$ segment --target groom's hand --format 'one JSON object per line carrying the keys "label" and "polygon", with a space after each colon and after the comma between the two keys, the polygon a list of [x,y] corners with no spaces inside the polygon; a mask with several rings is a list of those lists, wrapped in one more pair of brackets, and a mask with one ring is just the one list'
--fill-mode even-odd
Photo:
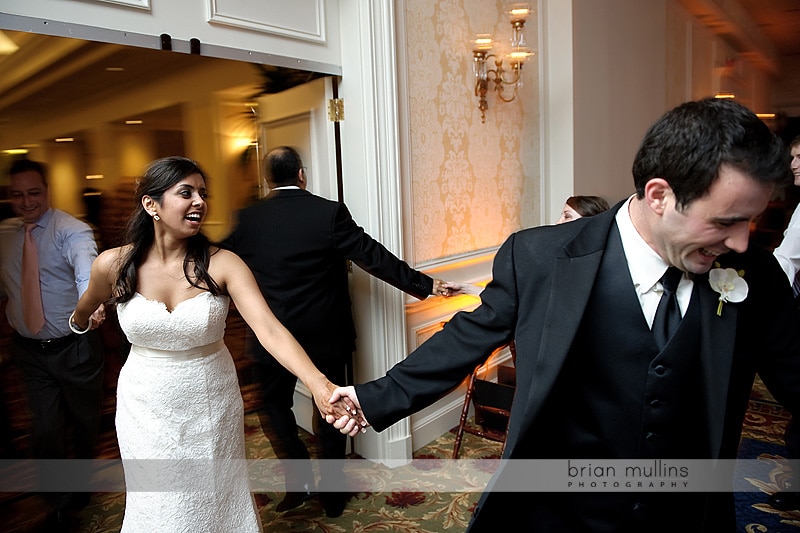
{"label": "groom's hand", "polygon": [[[352,437],[360,432],[364,433],[369,425],[368,421],[364,418],[362,409],[353,386],[348,387],[340,387],[334,390],[329,400],[331,404],[344,401],[348,404],[353,404],[357,410],[354,409],[349,415],[338,417],[330,414],[326,416],[326,421],[331,424],[343,434],[347,434]],[[351,408],[347,407],[348,411]]]}

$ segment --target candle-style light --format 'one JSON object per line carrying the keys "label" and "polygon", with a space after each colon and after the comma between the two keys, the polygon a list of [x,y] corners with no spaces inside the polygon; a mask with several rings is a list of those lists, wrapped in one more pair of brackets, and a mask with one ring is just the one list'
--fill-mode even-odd
{"label": "candle-style light", "polygon": [[[478,106],[481,113],[481,122],[485,123],[485,114],[488,109],[487,95],[490,83],[494,84],[493,88],[500,100],[506,102],[512,102],[516,96],[518,88],[522,86],[522,78],[521,73],[523,65],[533,53],[527,46],[524,36],[524,25],[530,13],[529,4],[514,4],[507,13],[512,27],[512,35],[510,40],[511,50],[505,57],[506,62],[504,66],[504,58],[496,53],[492,53],[495,43],[490,34],[478,34],[472,43],[473,63],[473,70],[476,80],[474,93],[478,100]],[[494,58],[494,68],[488,68],[486,63],[490,58]],[[505,93],[510,90],[510,96]]]}

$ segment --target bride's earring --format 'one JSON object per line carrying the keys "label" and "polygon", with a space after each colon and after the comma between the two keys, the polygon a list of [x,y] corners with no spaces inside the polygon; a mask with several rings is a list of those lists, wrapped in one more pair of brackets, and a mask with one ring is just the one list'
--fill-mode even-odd
{"label": "bride's earring", "polygon": [[153,213],[153,218],[155,221],[159,221],[160,219],[159,215],[156,212],[154,215]]}

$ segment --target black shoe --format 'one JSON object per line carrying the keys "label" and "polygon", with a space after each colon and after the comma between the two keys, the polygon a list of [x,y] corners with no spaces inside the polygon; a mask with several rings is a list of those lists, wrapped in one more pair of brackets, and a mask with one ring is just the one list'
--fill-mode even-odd
{"label": "black shoe", "polygon": [[288,492],[283,499],[276,507],[276,512],[284,512],[298,507],[308,500],[316,496],[316,494],[308,491],[303,492]]}
{"label": "black shoe", "polygon": [[800,510],[800,492],[788,491],[778,491],[769,496],[769,505],[780,511],[785,511]]}
{"label": "black shoe", "polygon": [[325,493],[320,496],[327,517],[332,518],[340,517],[343,513],[348,499],[348,495],[340,493]]}

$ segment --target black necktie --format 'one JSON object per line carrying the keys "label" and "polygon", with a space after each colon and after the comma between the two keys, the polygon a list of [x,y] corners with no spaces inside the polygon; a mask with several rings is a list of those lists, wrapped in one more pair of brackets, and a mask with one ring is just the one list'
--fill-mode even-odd
{"label": "black necktie", "polygon": [[674,267],[669,267],[660,280],[663,287],[663,292],[656,311],[652,328],[653,335],[659,350],[661,351],[678,328],[681,320],[681,314],[676,292],[683,272]]}

